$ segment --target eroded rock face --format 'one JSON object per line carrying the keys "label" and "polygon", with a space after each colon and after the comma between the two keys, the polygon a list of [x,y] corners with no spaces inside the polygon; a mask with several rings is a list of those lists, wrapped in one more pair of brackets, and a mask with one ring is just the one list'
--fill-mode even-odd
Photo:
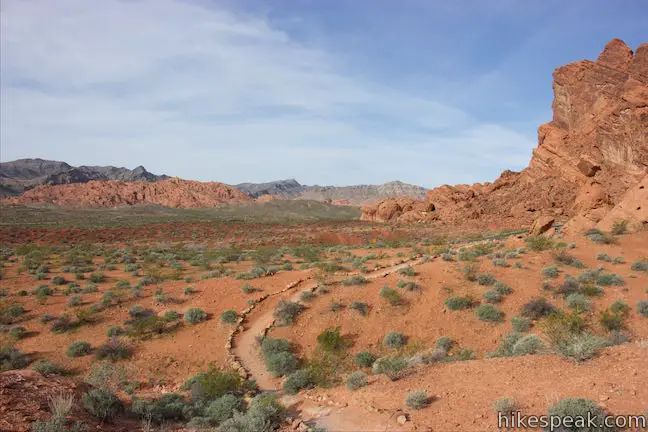
{"label": "eroded rock face", "polygon": [[361,217],[362,221],[379,222],[400,221],[406,223],[427,220],[433,220],[436,216],[432,214],[435,209],[434,204],[428,201],[416,200],[405,198],[396,198],[383,200],[376,203],[363,206]]}
{"label": "eroded rock face", "polygon": [[[493,183],[437,187],[428,192],[428,201],[435,205],[437,217],[446,224],[460,224],[470,221],[479,221],[492,227],[529,225],[541,214],[552,214],[564,221],[577,215],[588,218],[597,224],[619,202],[627,190],[638,183],[648,172],[648,44],[643,44],[634,52],[621,40],[615,39],[608,43],[596,61],[583,60],[560,67],[553,72],[554,82],[553,120],[538,128],[538,143],[528,167],[518,173],[506,171]],[[391,220],[401,218],[401,212],[383,213],[379,219]],[[392,205],[382,202],[385,207]]]}
{"label": "eroded rock face", "polygon": [[64,207],[94,207],[111,208],[129,205],[146,204],[155,204],[175,208],[191,208],[212,207],[218,204],[225,203],[245,202],[252,200],[249,196],[235,188],[221,183],[190,181],[175,178],[156,182],[91,181],[87,183],[50,186],[43,185],[26,192],[20,197],[12,198],[6,201],[13,204],[25,204],[46,203]]}

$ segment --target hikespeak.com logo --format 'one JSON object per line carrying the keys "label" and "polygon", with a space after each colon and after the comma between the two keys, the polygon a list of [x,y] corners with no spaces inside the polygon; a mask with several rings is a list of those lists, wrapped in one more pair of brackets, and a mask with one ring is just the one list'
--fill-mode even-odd
{"label": "hikespeak.com logo", "polygon": [[552,432],[557,431],[580,429],[585,430],[599,430],[604,431],[621,429],[628,431],[648,431],[648,418],[644,415],[636,415],[614,416],[610,415],[602,416],[593,414],[589,412],[585,415],[581,416],[561,416],[539,415],[525,415],[518,411],[506,414],[502,412],[498,413],[498,428],[502,431],[510,430],[533,429],[541,429]]}

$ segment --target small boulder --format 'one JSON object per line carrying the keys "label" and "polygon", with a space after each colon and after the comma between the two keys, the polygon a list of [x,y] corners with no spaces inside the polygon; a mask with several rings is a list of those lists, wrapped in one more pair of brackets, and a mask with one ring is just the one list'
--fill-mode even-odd
{"label": "small boulder", "polygon": [[546,216],[539,216],[533,223],[528,233],[533,236],[541,235],[550,229],[553,225],[555,221],[554,217]]}
{"label": "small boulder", "polygon": [[396,420],[398,424],[402,426],[403,425],[406,423],[407,423],[408,420],[406,415],[399,415]]}

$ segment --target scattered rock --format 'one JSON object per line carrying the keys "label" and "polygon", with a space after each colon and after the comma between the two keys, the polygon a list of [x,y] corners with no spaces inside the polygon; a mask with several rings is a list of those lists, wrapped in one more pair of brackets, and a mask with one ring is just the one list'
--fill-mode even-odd
{"label": "scattered rock", "polygon": [[553,225],[555,221],[554,217],[546,216],[539,216],[533,223],[529,231],[529,235],[535,236],[540,235],[548,231]]}

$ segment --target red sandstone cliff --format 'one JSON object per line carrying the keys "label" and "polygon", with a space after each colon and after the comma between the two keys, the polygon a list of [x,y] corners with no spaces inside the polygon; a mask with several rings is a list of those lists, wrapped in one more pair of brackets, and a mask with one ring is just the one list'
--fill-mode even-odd
{"label": "red sandstone cliff", "polygon": [[[538,128],[538,143],[528,167],[519,173],[505,171],[494,183],[452,186],[445,185],[429,191],[428,200],[433,206],[436,219],[453,224],[459,224],[468,219],[503,225],[527,225],[540,214],[549,214],[566,220],[577,215],[585,225],[592,225],[602,220],[621,199],[629,188],[637,184],[648,172],[648,44],[643,44],[634,52],[621,40],[615,39],[608,43],[596,61],[582,60],[556,69],[553,74],[554,82],[553,120]],[[374,221],[405,220],[407,211],[393,212],[392,216],[377,210],[397,204],[397,200],[386,200],[363,209],[362,219]]]}

